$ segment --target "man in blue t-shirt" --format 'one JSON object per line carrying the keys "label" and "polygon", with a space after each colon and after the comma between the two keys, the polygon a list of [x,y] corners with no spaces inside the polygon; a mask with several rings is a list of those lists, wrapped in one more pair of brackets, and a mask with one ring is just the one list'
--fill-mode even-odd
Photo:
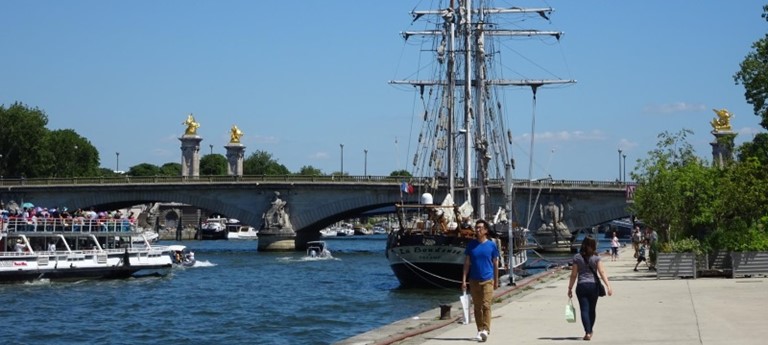
{"label": "man in blue t-shirt", "polygon": [[463,270],[462,289],[466,292],[469,277],[470,293],[473,299],[475,319],[478,332],[477,340],[486,341],[490,332],[491,316],[491,306],[494,290],[498,285],[498,273],[499,251],[495,243],[488,238],[490,224],[484,220],[478,220],[475,225],[476,239],[469,242],[465,250],[465,260]]}

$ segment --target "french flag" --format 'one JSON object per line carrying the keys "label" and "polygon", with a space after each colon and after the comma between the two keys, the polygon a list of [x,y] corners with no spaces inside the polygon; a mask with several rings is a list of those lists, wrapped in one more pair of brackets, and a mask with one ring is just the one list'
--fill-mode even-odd
{"label": "french flag", "polygon": [[402,182],[401,187],[401,191],[409,194],[412,193],[413,193],[414,189],[412,185],[408,183],[404,182]]}

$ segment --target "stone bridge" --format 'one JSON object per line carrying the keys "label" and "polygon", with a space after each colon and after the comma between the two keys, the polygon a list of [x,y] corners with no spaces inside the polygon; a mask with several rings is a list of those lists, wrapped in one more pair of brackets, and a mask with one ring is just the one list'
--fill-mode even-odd
{"label": "stone bridge", "polygon": [[[389,177],[353,176],[338,177],[324,176],[204,176],[199,177],[139,177],[0,180],[0,200],[7,202],[12,200],[19,204],[30,202],[43,207],[93,208],[100,210],[124,208],[139,204],[157,202],[173,202],[186,204],[237,219],[258,229],[262,223],[262,216],[268,209],[276,191],[287,203],[287,210],[297,235],[297,243],[319,238],[319,231],[335,222],[387,207],[399,202],[418,202],[420,183],[414,180],[415,193],[406,195],[400,192],[401,179]],[[518,180],[513,181],[515,196],[516,220],[525,225],[528,214],[531,218],[529,229],[536,229],[540,226],[539,207],[551,201],[564,206],[564,220],[572,231],[628,216],[625,184],[616,182],[556,180],[536,181]],[[504,204],[501,181],[490,181],[491,193],[488,203],[495,209]],[[433,192],[435,203],[441,202],[447,191]],[[463,202],[461,195],[456,195],[457,202]]]}

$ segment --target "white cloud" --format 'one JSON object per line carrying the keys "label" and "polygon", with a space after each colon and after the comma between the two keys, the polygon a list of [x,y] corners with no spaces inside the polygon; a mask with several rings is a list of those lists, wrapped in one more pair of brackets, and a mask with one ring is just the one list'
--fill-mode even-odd
{"label": "white cloud", "polygon": [[280,142],[280,141],[277,137],[271,136],[261,136],[257,135],[253,139],[255,143],[262,144],[275,144]]}
{"label": "white cloud", "polygon": [[327,152],[317,152],[315,153],[310,155],[310,159],[317,160],[324,160],[329,158],[329,156]]}
{"label": "white cloud", "polygon": [[706,110],[708,108],[702,104],[692,104],[684,102],[673,102],[675,103],[661,104],[650,104],[645,106],[643,112],[647,113],[656,114],[667,114],[671,113],[692,112],[697,112]]}
{"label": "white cloud", "polygon": [[[602,131],[595,129],[587,132],[578,130],[574,131],[554,131],[556,132],[548,131],[535,134],[535,141],[548,142],[566,142],[583,141],[604,140],[606,137]],[[530,140],[530,133],[526,133],[515,138],[515,142],[526,142]]]}

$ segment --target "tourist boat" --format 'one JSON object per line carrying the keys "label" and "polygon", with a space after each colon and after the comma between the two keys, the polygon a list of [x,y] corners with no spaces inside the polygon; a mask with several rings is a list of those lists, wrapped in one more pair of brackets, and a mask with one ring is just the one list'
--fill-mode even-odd
{"label": "tourist boat", "polygon": [[169,255],[174,266],[181,267],[189,267],[193,266],[196,262],[194,252],[190,251],[186,246],[182,245],[168,245],[169,251]]}
{"label": "tourist boat", "polygon": [[[574,82],[570,80],[507,80],[501,73],[510,68],[501,62],[502,52],[512,47],[511,39],[547,36],[558,39],[562,33],[557,31],[506,29],[501,26],[518,16],[521,23],[528,23],[540,18],[548,18],[552,8],[486,8],[491,1],[438,1],[440,7],[436,10],[413,10],[414,27],[424,24],[425,28],[402,33],[409,45],[420,45],[419,54],[431,55],[418,60],[430,65],[418,67],[417,71],[431,71],[436,74],[429,79],[393,80],[391,84],[413,86],[420,100],[414,103],[422,107],[413,113],[423,114],[424,123],[418,138],[411,174],[416,177],[401,183],[403,200],[395,206],[400,227],[390,232],[387,239],[386,254],[391,267],[402,287],[458,288],[461,284],[466,245],[475,236],[472,228],[477,219],[484,219],[492,223],[491,231],[502,255],[501,269],[509,272],[527,261],[527,230],[514,207],[512,139],[507,129],[509,110],[505,109],[503,87],[529,87],[533,92],[534,106],[536,90],[548,85]],[[492,203],[488,188],[493,181],[501,184],[505,196],[502,202]],[[441,204],[433,203],[433,194],[446,196]],[[419,200],[408,200],[415,188],[421,194]]]}
{"label": "tourist boat", "polygon": [[156,246],[145,240],[141,243],[134,243],[134,237],[144,238],[133,226],[105,227],[95,221],[86,220],[78,224],[67,223],[62,219],[50,219],[33,225],[23,218],[11,218],[2,222],[2,235],[0,239],[0,283],[8,283],[30,281],[42,279],[57,280],[124,278],[151,275],[166,274],[172,266],[169,246]]}
{"label": "tourist boat", "polygon": [[230,228],[228,226],[228,219],[220,217],[207,218],[201,225],[200,232],[200,238],[203,240],[224,240],[228,239],[228,232]]}
{"label": "tourist boat", "polygon": [[327,249],[326,242],[322,241],[308,241],[307,244],[307,257],[312,258],[332,258],[331,252]]}

